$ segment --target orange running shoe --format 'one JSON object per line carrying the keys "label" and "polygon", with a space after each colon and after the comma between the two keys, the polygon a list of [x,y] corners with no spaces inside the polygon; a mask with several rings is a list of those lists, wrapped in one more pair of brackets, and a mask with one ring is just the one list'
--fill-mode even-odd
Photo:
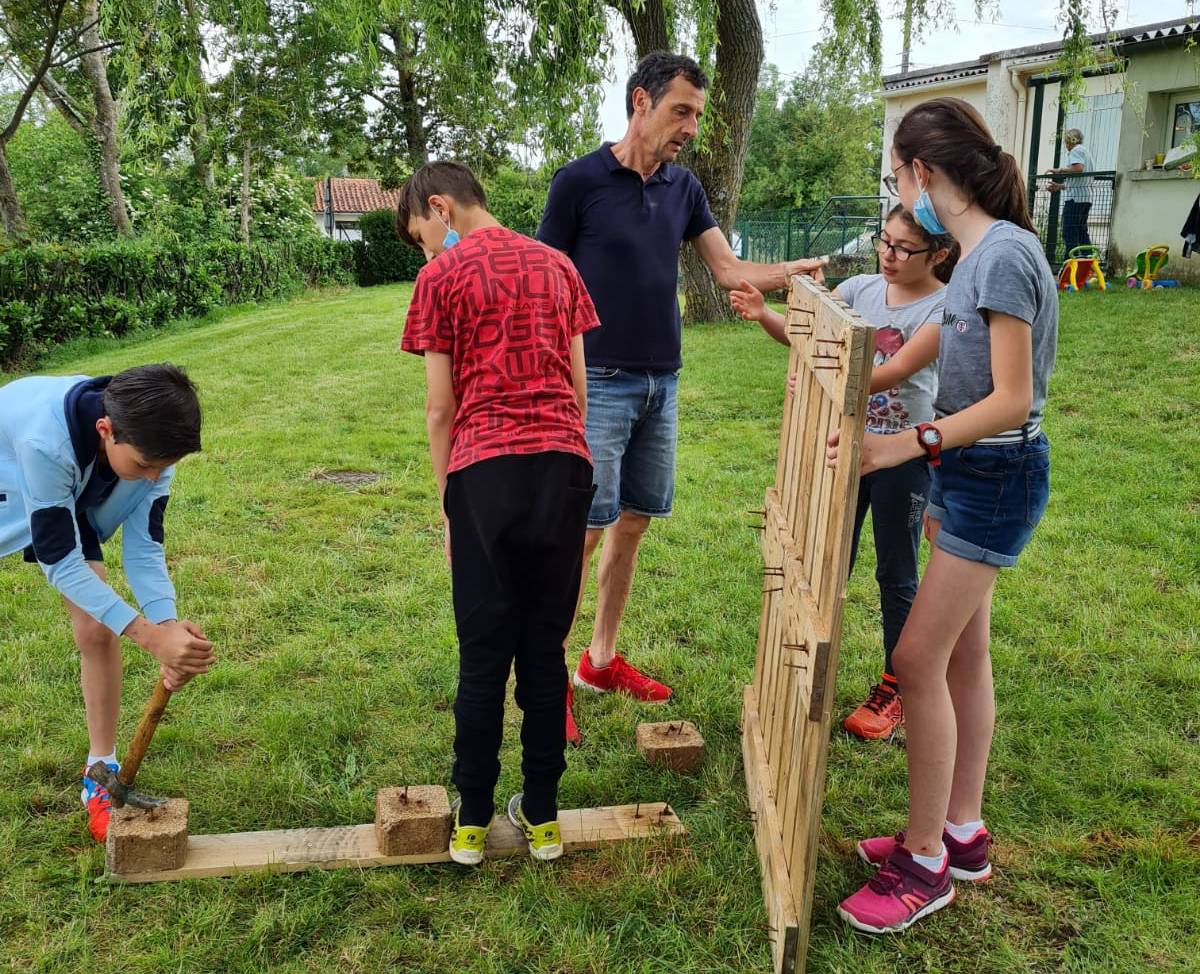
{"label": "orange running shoe", "polygon": [[890,737],[904,721],[902,701],[896,685],[885,679],[873,686],[865,702],[844,719],[843,726],[848,732],[864,740],[876,740]]}

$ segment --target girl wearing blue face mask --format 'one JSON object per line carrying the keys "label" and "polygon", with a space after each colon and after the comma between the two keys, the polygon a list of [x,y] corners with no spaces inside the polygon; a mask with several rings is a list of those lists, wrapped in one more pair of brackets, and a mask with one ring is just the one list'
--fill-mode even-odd
{"label": "girl wearing blue face mask", "polygon": [[[1055,281],[1030,221],[1024,184],[1016,160],[995,143],[978,113],[961,99],[941,98],[920,104],[903,117],[894,136],[888,187],[930,233],[950,232],[961,244],[961,257],[945,293],[945,310],[939,338],[938,390],[933,421],[893,436],[865,435],[862,453],[863,474],[925,456],[933,469],[925,528],[933,551],[892,658],[905,706],[910,809],[903,832],[858,842],[859,857],[880,868],[872,880],[838,907],[842,916],[857,929],[873,933],[898,931],[954,900],[952,880],[981,881],[992,875],[988,854],[991,837],[983,823],[982,796],[995,712],[989,644],[991,602],[998,569],[1014,565],[1046,508],[1049,490],[1049,444],[1041,429],[1047,384],[1055,358],[1058,310]],[[830,463],[837,462],[837,434],[829,442]]]}

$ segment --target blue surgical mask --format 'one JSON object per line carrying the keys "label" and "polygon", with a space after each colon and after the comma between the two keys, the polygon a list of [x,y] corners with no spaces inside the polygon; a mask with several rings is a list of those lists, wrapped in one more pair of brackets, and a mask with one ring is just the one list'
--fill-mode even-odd
{"label": "blue surgical mask", "polygon": [[943,235],[948,232],[939,219],[927,191],[918,180],[918,186],[920,194],[913,207],[913,216],[927,232],[937,235]]}
{"label": "blue surgical mask", "polygon": [[437,210],[431,210],[437,218],[446,227],[447,233],[443,241],[443,250],[449,249],[460,242],[461,238],[457,231],[453,230],[447,222]]}

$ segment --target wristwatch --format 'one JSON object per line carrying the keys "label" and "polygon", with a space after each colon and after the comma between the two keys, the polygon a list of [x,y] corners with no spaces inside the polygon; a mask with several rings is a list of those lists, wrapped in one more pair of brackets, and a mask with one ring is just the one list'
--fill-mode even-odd
{"label": "wristwatch", "polygon": [[929,464],[935,467],[940,465],[940,455],[942,444],[942,435],[936,426],[931,423],[920,423],[916,428],[918,441],[925,453]]}

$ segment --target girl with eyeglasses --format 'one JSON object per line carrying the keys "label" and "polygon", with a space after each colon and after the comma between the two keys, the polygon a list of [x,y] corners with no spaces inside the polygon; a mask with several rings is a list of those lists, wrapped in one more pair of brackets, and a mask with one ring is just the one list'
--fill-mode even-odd
{"label": "girl with eyeglasses", "polygon": [[[880,868],[866,885],[842,902],[838,912],[857,930],[874,933],[899,931],[954,900],[953,879],[978,882],[990,878],[990,835],[982,820],[982,794],[996,710],[989,648],[991,602],[999,568],[1014,565],[1044,512],[1049,494],[1049,444],[1040,426],[1056,349],[1058,309],[1055,281],[1029,217],[1025,186],[1016,160],[996,144],[977,111],[959,98],[937,98],[914,107],[901,119],[892,144],[893,181],[902,202],[930,233],[951,232],[963,251],[947,290],[940,338],[935,421],[894,436],[866,435],[862,451],[863,474],[894,468],[920,457],[934,467],[926,516],[931,555],[894,654],[895,672],[905,697],[909,798],[908,823],[900,833],[858,842],[859,857]],[[830,464],[839,460],[836,433],[827,445]]]}
{"label": "girl with eyeglasses", "polygon": [[[880,259],[881,273],[855,276],[839,284],[834,293],[876,327],[874,364],[866,420],[867,432],[883,436],[901,433],[933,418],[939,328],[942,318],[945,286],[957,258],[957,244],[947,235],[929,234],[901,204],[891,209],[880,232],[871,239]],[[860,479],[851,555],[852,571],[866,514],[871,511],[881,609],[884,664],[880,681],[872,686],[864,702],[843,720],[844,729],[863,740],[888,739],[904,720],[904,710],[891,659],[918,588],[918,559],[922,521],[930,480],[929,467],[923,455],[894,467],[871,472]],[[745,320],[758,320],[768,334],[787,346],[784,316],[766,307],[761,293],[743,280],[740,290],[731,293],[732,304]]]}

